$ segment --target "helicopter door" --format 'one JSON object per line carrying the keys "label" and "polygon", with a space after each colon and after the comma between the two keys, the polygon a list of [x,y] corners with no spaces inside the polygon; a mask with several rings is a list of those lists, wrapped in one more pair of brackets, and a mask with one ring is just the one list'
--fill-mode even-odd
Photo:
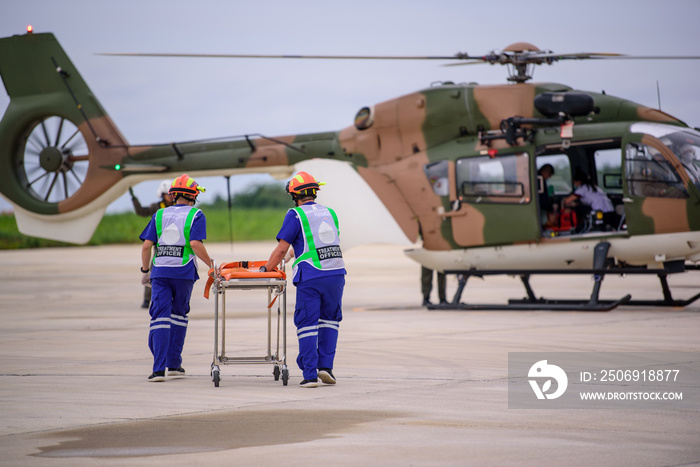
{"label": "helicopter door", "polygon": [[624,198],[625,210],[628,232],[632,235],[642,235],[688,231],[689,227],[687,208],[687,201],[690,195],[679,172],[679,163],[672,151],[657,138],[644,134],[629,134],[623,139],[622,146],[624,162]]}
{"label": "helicopter door", "polygon": [[456,180],[456,197],[450,215],[452,227],[453,239],[458,246],[500,245],[528,241],[534,241],[539,238],[540,230],[536,203],[532,202],[530,168],[530,155],[526,152],[493,157],[486,155],[460,158],[454,164],[455,175],[451,179]]}

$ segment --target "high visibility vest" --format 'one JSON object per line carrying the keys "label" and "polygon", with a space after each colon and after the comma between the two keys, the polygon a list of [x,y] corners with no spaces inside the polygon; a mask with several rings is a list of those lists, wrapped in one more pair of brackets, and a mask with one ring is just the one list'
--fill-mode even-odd
{"label": "high visibility vest", "polygon": [[304,241],[304,251],[294,253],[298,256],[293,264],[293,273],[296,277],[297,267],[301,262],[305,262],[315,268],[321,270],[333,270],[345,268],[340,247],[338,220],[334,210],[318,204],[306,204],[293,209],[296,213],[301,225]]}
{"label": "high visibility vest", "polygon": [[196,257],[190,245],[190,232],[195,216],[201,211],[190,206],[188,207],[172,207],[158,210],[155,217],[158,240],[156,247],[156,254],[153,261],[154,265],[160,267],[176,267],[183,266],[196,258]]}

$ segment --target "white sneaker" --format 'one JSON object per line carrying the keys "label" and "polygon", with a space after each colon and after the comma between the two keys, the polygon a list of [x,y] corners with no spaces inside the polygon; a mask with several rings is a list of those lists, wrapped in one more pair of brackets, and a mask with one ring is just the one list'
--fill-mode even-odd
{"label": "white sneaker", "polygon": [[157,371],[159,372],[154,372],[148,377],[148,381],[151,382],[161,382],[165,381],[165,375],[163,371]]}
{"label": "white sneaker", "polygon": [[300,387],[309,388],[313,388],[318,387],[318,381],[316,377],[315,379],[309,380],[305,380],[301,381],[300,386]]}

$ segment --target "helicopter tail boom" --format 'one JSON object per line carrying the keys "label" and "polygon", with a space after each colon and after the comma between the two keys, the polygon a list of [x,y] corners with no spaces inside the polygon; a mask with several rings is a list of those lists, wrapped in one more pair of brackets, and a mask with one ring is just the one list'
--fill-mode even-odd
{"label": "helicopter tail boom", "polygon": [[270,138],[260,135],[247,135],[235,138],[142,146],[130,146],[102,107],[54,36],[47,33],[15,36],[0,39],[0,75],[10,97],[10,103],[0,123],[0,194],[12,204],[19,231],[26,235],[79,244],[88,242],[109,204],[120,196],[131,186],[145,180],[166,178],[179,173],[188,173],[193,176],[231,175],[245,173],[269,173],[278,178],[290,176],[294,163],[317,157],[344,159],[335,132]]}

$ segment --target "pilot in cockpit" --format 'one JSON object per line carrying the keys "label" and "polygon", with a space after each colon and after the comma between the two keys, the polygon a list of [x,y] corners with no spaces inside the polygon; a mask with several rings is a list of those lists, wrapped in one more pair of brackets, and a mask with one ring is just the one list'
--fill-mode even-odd
{"label": "pilot in cockpit", "polygon": [[692,182],[696,183],[700,182],[700,169],[697,164],[696,159],[696,150],[695,146],[688,144],[684,144],[680,149],[679,159],[681,163],[687,172]]}

